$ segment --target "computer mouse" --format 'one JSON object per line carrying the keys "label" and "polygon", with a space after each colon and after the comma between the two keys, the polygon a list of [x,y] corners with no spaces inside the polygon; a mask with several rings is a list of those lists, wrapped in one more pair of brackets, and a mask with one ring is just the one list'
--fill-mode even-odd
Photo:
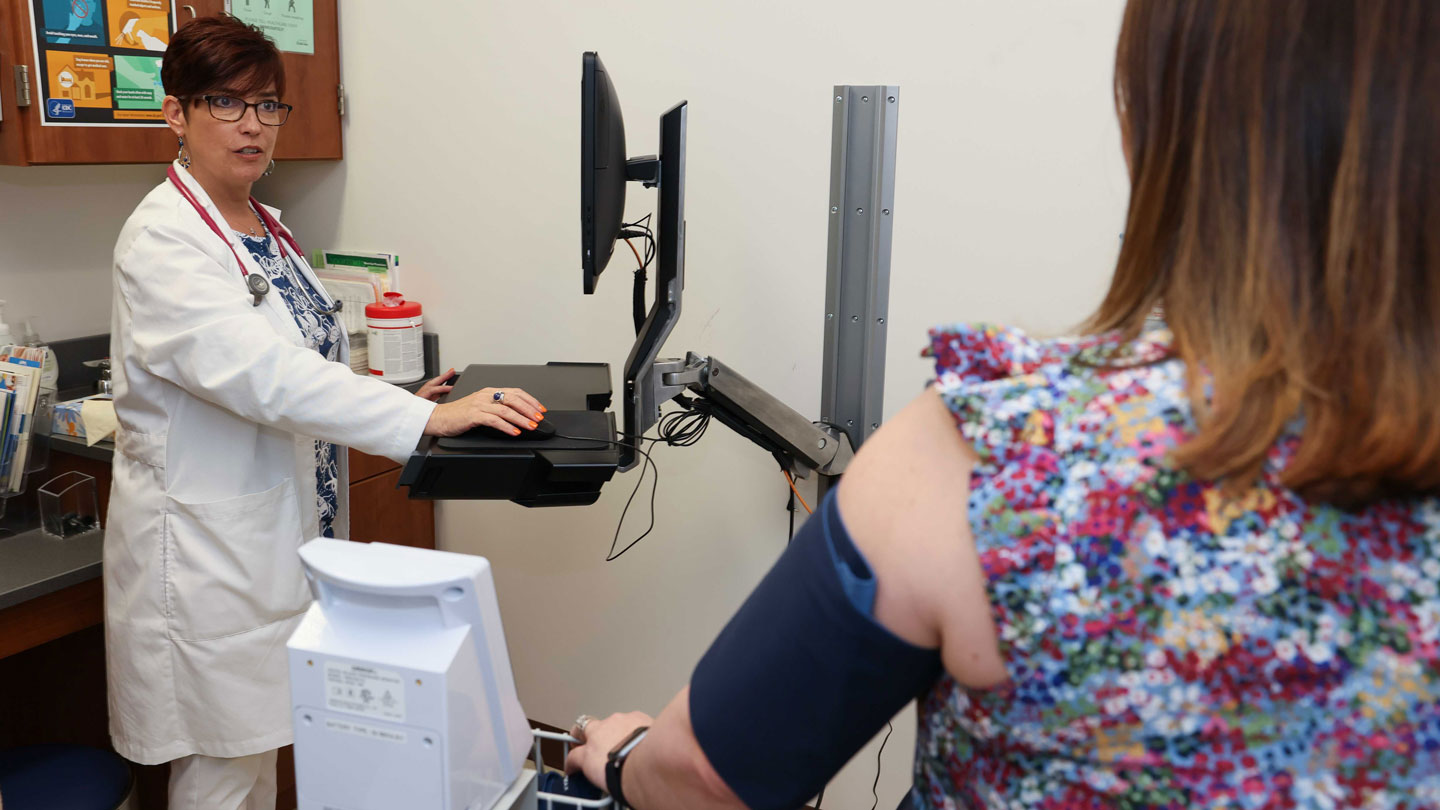
{"label": "computer mouse", "polygon": [[474,437],[514,441],[541,441],[548,440],[556,434],[555,426],[546,421],[541,421],[535,430],[526,430],[522,428],[518,436],[504,431],[486,426],[480,426],[468,431],[466,435]]}

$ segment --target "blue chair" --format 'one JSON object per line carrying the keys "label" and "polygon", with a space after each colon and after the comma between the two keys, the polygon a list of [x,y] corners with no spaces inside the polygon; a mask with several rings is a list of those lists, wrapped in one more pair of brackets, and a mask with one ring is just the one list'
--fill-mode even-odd
{"label": "blue chair", "polygon": [[23,747],[0,751],[0,798],[5,810],[130,810],[135,777],[128,762],[113,752],[79,745],[50,744]]}

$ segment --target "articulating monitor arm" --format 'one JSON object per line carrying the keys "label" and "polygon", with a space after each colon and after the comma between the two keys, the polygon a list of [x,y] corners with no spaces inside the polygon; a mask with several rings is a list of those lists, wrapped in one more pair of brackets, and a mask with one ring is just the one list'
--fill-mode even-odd
{"label": "articulating monitor arm", "polygon": [[848,435],[827,425],[814,423],[778,399],[718,360],[689,353],[685,361],[657,361],[656,370],[666,392],[685,389],[705,399],[720,421],[773,454],[785,458],[792,473],[805,478],[812,469],[823,476],[839,476],[854,456]]}

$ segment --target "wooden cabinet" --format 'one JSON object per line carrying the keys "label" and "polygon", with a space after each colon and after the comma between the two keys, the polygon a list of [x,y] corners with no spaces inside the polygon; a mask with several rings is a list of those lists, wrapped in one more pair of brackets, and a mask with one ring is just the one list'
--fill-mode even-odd
{"label": "wooden cabinet", "polygon": [[400,465],[387,458],[366,454],[351,448],[348,453],[349,471],[349,479],[352,486],[357,483],[362,482],[375,476],[392,470],[399,469]]}
{"label": "wooden cabinet", "polygon": [[337,0],[313,0],[315,55],[281,53],[285,68],[287,87],[285,100],[296,107],[278,137],[275,155],[276,160],[303,159],[319,159],[340,160],[343,156],[341,119],[343,100],[340,78]]}
{"label": "wooden cabinet", "polygon": [[[409,500],[398,487],[400,466],[388,460],[364,455],[352,450],[350,498],[351,540],[363,542],[382,542],[424,548],[435,548],[434,506],[432,501]],[[374,473],[362,480],[356,468]],[[355,460],[357,456],[363,459],[358,465]]]}
{"label": "wooden cabinet", "polygon": [[382,542],[428,549],[436,549],[434,501],[409,499],[406,490],[399,488],[400,465],[388,459],[368,455],[352,449],[349,451],[350,467],[349,503],[350,509],[350,539],[359,542]]}
{"label": "wooden cabinet", "polygon": [[16,69],[18,57],[16,46],[18,23],[18,14],[25,12],[23,6],[14,0],[0,0],[0,164],[22,163],[25,146],[17,104]]}
{"label": "wooden cabinet", "polygon": [[[87,127],[41,126],[45,102],[28,7],[34,0],[0,0],[0,115],[0,165],[69,164],[166,163],[174,159],[178,148],[174,135],[165,127]],[[278,137],[275,159],[342,159],[342,141],[337,0],[314,0],[314,55],[282,52],[287,81],[285,100],[296,108]],[[227,0],[194,0],[175,4],[180,27],[199,17],[224,13]],[[14,74],[16,65],[28,67],[31,104],[21,107]]]}

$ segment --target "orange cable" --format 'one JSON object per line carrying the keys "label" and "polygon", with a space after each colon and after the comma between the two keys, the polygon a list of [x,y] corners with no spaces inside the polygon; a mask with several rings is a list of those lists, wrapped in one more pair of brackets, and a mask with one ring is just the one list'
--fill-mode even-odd
{"label": "orange cable", "polygon": [[630,248],[634,254],[637,260],[638,269],[643,269],[644,263],[638,251],[628,237],[624,241]]}
{"label": "orange cable", "polygon": [[813,512],[796,488],[793,478],[786,469],[781,471],[785,477],[792,491],[801,504],[805,509],[808,514],[813,514]]}

